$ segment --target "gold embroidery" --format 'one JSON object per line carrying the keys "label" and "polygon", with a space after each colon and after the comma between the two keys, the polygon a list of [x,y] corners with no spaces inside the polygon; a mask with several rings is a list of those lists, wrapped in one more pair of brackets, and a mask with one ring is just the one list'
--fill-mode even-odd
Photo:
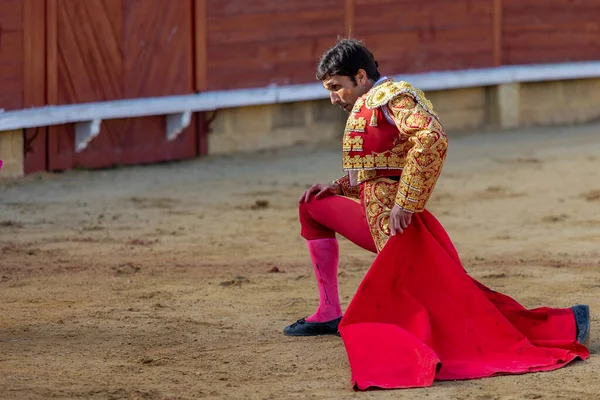
{"label": "gold embroidery", "polygon": [[389,219],[390,214],[398,188],[398,183],[392,180],[384,178],[369,180],[363,184],[364,196],[363,200],[366,212],[367,219],[371,232],[372,236],[378,252],[383,248],[390,236]]}
{"label": "gold embroidery", "polygon": [[424,93],[419,89],[416,88],[404,81],[397,82],[389,81],[373,87],[367,94],[366,102],[365,103],[367,108],[372,109],[378,108],[387,104],[393,99],[403,94],[410,94],[418,104],[419,104],[432,115],[437,116],[434,111],[432,103],[426,98]]}
{"label": "gold embroidery", "polygon": [[441,172],[447,149],[447,137],[438,119],[431,114],[419,104],[414,104],[413,108],[408,108],[411,103],[401,100],[395,100],[388,105],[392,118],[403,133],[408,136],[411,146],[407,148],[404,167],[401,180],[395,202],[403,209],[414,212],[419,212],[424,210]]}
{"label": "gold embroidery", "polygon": [[353,113],[357,113],[360,112],[361,109],[364,104],[365,100],[365,95],[364,95],[360,97],[359,97],[355,103],[352,110]]}
{"label": "gold embroidery", "polygon": [[[380,181],[376,170],[403,170],[400,183],[393,182],[398,189],[390,201],[388,196],[384,196],[390,204],[386,208],[391,208],[394,202],[408,211],[416,212],[423,211],[441,172],[447,149],[447,137],[431,104],[422,91],[405,82],[395,82],[388,80],[374,87],[365,95],[358,99],[347,122],[343,140],[343,169],[347,171],[356,170],[359,182],[371,183]],[[377,126],[377,118],[376,109],[383,106],[387,107],[383,110],[394,121],[400,132],[391,149],[379,153],[361,154],[352,154],[353,151],[364,152],[366,135],[351,136],[350,132],[365,132],[367,122],[365,117],[369,119],[369,126]],[[372,233],[379,250],[388,238],[385,234],[389,220],[389,212],[387,222],[381,207],[383,203],[375,201],[365,205],[367,212],[378,216],[370,225],[378,224],[379,233]],[[365,106],[373,111],[370,118],[365,113],[363,118],[354,116],[363,110]]]}
{"label": "gold embroidery", "polygon": [[366,155],[362,157],[359,155],[350,156],[348,151],[343,151],[343,159],[342,168],[346,171],[352,170],[375,169],[402,169],[404,166],[406,161],[406,157],[388,152],[384,153],[376,153],[372,155]]}
{"label": "gold embroidery", "polygon": [[410,114],[406,120],[406,126],[413,129],[421,129],[426,127],[429,126],[429,125],[431,121],[431,117],[428,117],[420,113],[417,112],[415,113]]}
{"label": "gold embroidery", "polygon": [[358,171],[357,178],[359,183],[367,181],[374,178],[376,175],[377,177],[377,171],[372,169],[368,170],[362,170]]}
{"label": "gold embroidery", "polygon": [[375,127],[377,126],[377,118],[375,110],[373,110],[371,116],[370,122],[370,126]]}
{"label": "gold embroidery", "polygon": [[352,186],[348,175],[346,175],[341,178],[335,181],[340,187],[344,196],[349,197],[357,200],[360,196],[360,186]]}
{"label": "gold embroidery", "polygon": [[390,106],[394,108],[395,108],[406,109],[404,108],[412,109],[416,105],[414,100],[412,97],[408,96],[400,96],[393,98],[390,102]]}
{"label": "gold embroidery", "polygon": [[350,132],[364,132],[367,123],[365,118],[363,117],[356,118],[352,113],[348,118],[346,125],[345,131]]}
{"label": "gold embroidery", "polygon": [[361,151],[363,150],[362,146],[364,141],[362,137],[360,136],[350,137],[349,135],[345,134],[343,140],[343,151]]}

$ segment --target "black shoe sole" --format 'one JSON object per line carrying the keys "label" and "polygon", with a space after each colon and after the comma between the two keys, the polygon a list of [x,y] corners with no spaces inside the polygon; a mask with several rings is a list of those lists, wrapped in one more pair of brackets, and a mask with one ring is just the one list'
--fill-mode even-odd
{"label": "black shoe sole", "polygon": [[335,335],[339,336],[338,326],[341,320],[341,317],[338,319],[322,323],[313,323],[304,321],[304,319],[298,321],[284,328],[283,333],[287,336],[316,336]]}
{"label": "black shoe sole", "polygon": [[293,337],[302,337],[321,336],[340,336],[339,331],[338,332],[332,333],[288,333],[284,332],[285,337],[286,336]]}

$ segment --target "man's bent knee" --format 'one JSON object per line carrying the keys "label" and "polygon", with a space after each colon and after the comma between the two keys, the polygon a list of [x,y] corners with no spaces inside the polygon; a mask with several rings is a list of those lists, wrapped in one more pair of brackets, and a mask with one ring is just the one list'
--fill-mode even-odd
{"label": "man's bent knee", "polygon": [[318,206],[318,203],[322,200],[316,200],[314,199],[309,202],[305,202],[299,203],[299,218],[301,226],[301,236],[307,240],[313,240],[327,238],[335,238],[335,232],[325,226],[315,219],[311,213],[311,210]]}

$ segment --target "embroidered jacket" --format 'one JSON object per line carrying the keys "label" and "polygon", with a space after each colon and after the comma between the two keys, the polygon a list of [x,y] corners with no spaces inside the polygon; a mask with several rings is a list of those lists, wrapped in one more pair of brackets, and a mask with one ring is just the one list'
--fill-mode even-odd
{"label": "embroidered jacket", "polygon": [[395,204],[408,211],[415,212],[423,211],[441,172],[447,149],[447,137],[431,103],[420,90],[403,81],[398,82],[388,79],[375,86],[368,92],[357,100],[346,124],[343,140],[343,169],[350,173],[337,181],[346,196],[358,197],[359,189],[358,184],[386,176],[400,176],[400,180],[395,198]]}

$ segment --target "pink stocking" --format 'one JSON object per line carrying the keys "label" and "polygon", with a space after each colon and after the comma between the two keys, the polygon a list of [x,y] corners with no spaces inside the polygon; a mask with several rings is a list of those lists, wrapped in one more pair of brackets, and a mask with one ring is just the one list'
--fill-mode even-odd
{"label": "pink stocking", "polygon": [[337,277],[339,254],[339,249],[337,239],[333,238],[324,238],[326,239],[307,240],[309,252],[318,284],[320,300],[317,311],[311,316],[306,319],[307,322],[326,322],[337,319],[342,316],[341,308],[338,294]]}

